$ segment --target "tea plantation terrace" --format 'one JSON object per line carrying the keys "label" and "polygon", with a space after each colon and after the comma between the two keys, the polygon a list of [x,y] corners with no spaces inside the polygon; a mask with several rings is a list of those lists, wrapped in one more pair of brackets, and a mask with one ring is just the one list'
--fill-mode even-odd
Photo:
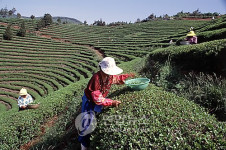
{"label": "tea plantation terrace", "polygon": [[[93,47],[101,52],[106,56],[111,56],[115,58],[125,72],[140,72],[143,66],[145,60],[149,61],[149,58],[155,58],[155,61],[164,61],[166,52],[172,54],[175,58],[179,57],[181,53],[185,54],[187,50],[192,54],[200,49],[201,54],[210,52],[217,53],[225,50],[224,46],[225,40],[219,38],[215,49],[206,50],[206,46],[211,45],[211,40],[214,36],[209,37],[204,33],[216,30],[216,34],[224,33],[224,29],[220,30],[225,22],[223,17],[217,21],[222,22],[215,26],[219,22],[173,20],[165,21],[157,21],[142,23],[131,24],[113,27],[105,26],[104,27],[66,24],[53,24],[43,29],[39,32],[33,32],[33,27],[36,21],[29,20],[25,20],[27,27],[29,31],[25,37],[14,36],[18,30],[15,26],[22,21],[18,19],[1,19],[0,32],[1,38],[7,26],[3,23],[14,23],[12,29],[14,33],[13,39],[8,41],[1,39],[0,46],[0,101],[10,104],[12,109],[7,110],[6,105],[0,104],[1,111],[0,116],[1,131],[0,134],[0,149],[18,149],[24,144],[28,143],[33,139],[40,135],[40,127],[51,118],[58,117],[57,122],[51,127],[34,147],[38,149],[52,146],[57,147],[66,143],[67,147],[75,148],[77,144],[70,135],[76,139],[75,130],[70,126],[74,125],[74,118],[81,104],[81,96],[86,85],[93,72],[98,70],[99,57],[89,48]],[[92,138],[93,147],[98,149],[121,148],[139,149],[143,148],[162,149],[166,148],[179,149],[222,149],[225,145],[225,123],[217,121],[215,117],[210,115],[202,108],[196,104],[183,98],[177,96],[151,84],[144,91],[132,92],[128,92],[125,87],[113,87],[110,98],[115,99],[122,100],[123,104],[118,108],[109,108],[104,110],[106,115],[121,114],[130,116],[136,118],[144,114],[148,121],[144,127],[148,132],[136,132],[132,130],[127,133],[127,135],[120,132],[103,132],[103,129],[107,127],[103,122],[102,113],[98,121],[100,123]],[[26,87],[29,93],[34,97],[36,101],[41,103],[41,107],[36,110],[30,110],[19,112],[16,103],[18,92],[21,87]],[[183,39],[191,25],[197,30],[197,34],[203,34],[204,39],[201,44],[185,46],[168,45],[170,39],[178,40]],[[139,128],[137,124],[133,125],[124,123],[123,127]],[[161,56],[161,60],[153,57],[158,55]],[[102,140],[105,140],[107,144],[102,145]],[[170,51],[175,48],[175,52]],[[138,123],[142,120],[137,119]]]}

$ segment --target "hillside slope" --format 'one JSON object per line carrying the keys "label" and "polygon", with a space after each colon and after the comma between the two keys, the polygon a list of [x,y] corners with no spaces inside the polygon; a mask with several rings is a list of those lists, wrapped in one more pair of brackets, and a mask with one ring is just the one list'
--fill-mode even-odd
{"label": "hillside slope", "polygon": [[[207,21],[184,21],[172,20],[166,21],[152,21],[145,23],[141,23],[131,24],[113,27],[105,26],[92,26],[60,25],[53,25],[45,29],[41,30],[42,34],[45,35],[66,40],[76,44],[85,45],[89,45],[94,47],[98,49],[107,56],[111,56],[115,58],[118,62],[123,61],[131,60],[137,57],[141,57],[145,55],[157,47],[165,47],[169,46],[170,39],[168,37],[176,34],[182,32],[186,35],[187,30],[192,26],[197,27],[197,28],[203,24],[207,23]],[[164,39],[167,39],[167,42],[158,42]]]}
{"label": "hillside slope", "polygon": [[[6,98],[11,99],[16,99],[18,90],[25,85],[36,99],[43,106],[36,110],[28,110],[20,112],[14,111],[1,113],[0,122],[1,126],[0,139],[0,149],[18,149],[25,144],[30,142],[37,137],[40,138],[38,144],[33,146],[38,149],[44,148],[55,147],[64,145],[65,149],[74,149],[77,144],[75,137],[74,120],[81,104],[81,98],[84,88],[92,74],[97,69],[98,63],[95,53],[88,48],[95,47],[106,56],[112,56],[116,58],[125,72],[137,71],[141,69],[144,59],[144,55],[148,54],[157,48],[170,46],[168,43],[170,36],[181,37],[182,33],[186,34],[187,30],[196,23],[197,27],[206,22],[174,21],[152,22],[114,27],[108,27],[64,25],[53,25],[40,31],[38,35],[31,33],[26,37],[22,38],[14,36],[12,41],[1,40],[1,60],[0,74],[1,88],[3,91],[0,96],[4,97],[3,102]],[[113,148],[136,149],[144,148],[165,149],[169,148],[176,149],[222,149],[226,146],[225,139],[225,123],[218,122],[216,118],[206,113],[204,109],[194,103],[166,91],[151,84],[145,91],[133,92],[129,91],[124,87],[113,88],[109,96],[113,99],[123,100],[123,104],[118,108],[113,108],[105,109],[104,113],[100,115],[98,128],[93,135],[92,139],[94,148],[100,149]],[[117,132],[102,132],[109,126],[104,123],[104,114],[111,115],[120,114],[133,117],[136,123],[131,123],[127,121],[122,124],[122,128],[130,130],[125,133]],[[53,127],[45,131],[46,135],[39,137],[43,129],[41,126],[50,119],[57,116],[58,120]],[[111,121],[110,128],[121,127],[121,125]],[[148,132],[139,132],[135,130],[143,127]],[[141,120],[144,115],[143,120],[147,121],[144,125],[140,126]],[[4,24],[1,28],[1,36],[6,27]],[[108,144],[103,144],[103,141],[98,139],[104,139]],[[14,34],[18,30],[14,27]],[[125,63],[128,59],[133,61]],[[68,135],[74,136],[73,139]],[[4,23],[9,22],[4,20]],[[32,21],[30,25],[32,28]]]}
{"label": "hillside slope", "polygon": [[[12,18],[13,19],[1,19],[0,34],[1,38],[8,24],[12,24],[12,29],[14,34],[13,39],[8,41],[2,39],[0,43],[1,62],[0,71],[0,89],[0,100],[9,104],[12,108],[15,107],[18,92],[21,87],[27,88],[29,92],[35,99],[39,99],[39,98],[68,85],[73,82],[88,77],[96,70],[98,59],[100,59],[99,52],[104,56],[112,56],[119,62],[131,60],[137,57],[142,57],[154,49],[154,47],[168,46],[168,43],[155,43],[156,40],[164,38],[171,34],[188,29],[194,22],[197,26],[207,22],[179,21],[159,21],[147,23],[124,25],[126,26],[110,27],[103,27],[66,24],[53,25],[38,32],[34,31],[36,20],[24,19],[24,20]],[[26,37],[15,36],[22,21],[25,21],[26,27],[28,31]],[[178,22],[181,26],[177,26]]]}
{"label": "hillside slope", "polygon": [[[25,37],[16,36],[20,24],[22,20],[18,19],[3,19],[1,23],[0,30],[0,35],[1,39],[0,46],[0,89],[0,101],[10,105],[8,112],[12,111],[17,111],[16,100],[18,97],[18,91],[23,87],[27,88],[29,93],[33,96],[34,99],[38,99],[51,93],[74,82],[91,76],[92,73],[96,70],[98,65],[96,61],[100,58],[90,49],[90,47],[78,45],[40,36],[38,32],[34,32],[32,29],[34,22],[31,20],[25,20],[26,26],[28,31]],[[1,38],[8,24],[12,23],[12,28],[14,36],[12,40],[5,40]]]}
{"label": "hillside slope", "polygon": [[[176,149],[223,149],[226,145],[225,140],[226,128],[226,124],[218,122],[215,117],[210,115],[202,108],[198,105],[183,98],[175,95],[155,86],[151,83],[146,90],[140,91],[130,91],[123,85],[119,86],[117,85],[113,86],[108,97],[115,100],[121,100],[122,104],[117,108],[105,108],[102,113],[97,116],[97,127],[92,134],[91,141],[91,145],[92,149],[165,149],[169,148]],[[74,119],[79,113],[78,111],[80,106],[78,102],[81,104],[81,96],[75,96],[72,103],[73,106],[69,108],[68,112],[61,116],[56,124],[48,130],[39,143],[33,146],[32,148],[36,149],[52,147],[59,149],[69,150],[80,149],[80,145],[77,141],[77,132],[74,126]],[[139,58],[132,61],[118,65],[126,72],[132,72],[139,71],[143,63],[143,59]]]}

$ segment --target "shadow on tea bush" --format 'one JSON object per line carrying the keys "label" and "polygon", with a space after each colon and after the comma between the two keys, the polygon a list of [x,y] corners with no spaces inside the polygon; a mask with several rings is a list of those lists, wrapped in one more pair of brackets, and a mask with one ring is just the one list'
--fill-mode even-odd
{"label": "shadow on tea bush", "polygon": [[217,76],[216,74],[212,74],[212,75],[200,72],[196,72],[182,71],[179,67],[175,65],[169,60],[162,64],[152,62],[152,66],[150,61],[149,61],[145,71],[145,75],[152,79],[151,82],[160,87],[163,87],[165,90],[173,92],[180,96],[182,96],[197,103],[206,108],[207,108],[210,113],[216,114],[218,119],[223,121],[226,117],[226,80],[221,77]]}
{"label": "shadow on tea bush", "polygon": [[191,72],[182,80],[175,86],[177,89],[176,91],[180,94],[191,100],[193,100],[197,103],[203,106],[209,110],[209,112],[217,114],[218,119],[223,120],[221,119],[225,120],[226,110],[226,80],[216,76],[216,74],[211,75],[202,73],[196,74]]}

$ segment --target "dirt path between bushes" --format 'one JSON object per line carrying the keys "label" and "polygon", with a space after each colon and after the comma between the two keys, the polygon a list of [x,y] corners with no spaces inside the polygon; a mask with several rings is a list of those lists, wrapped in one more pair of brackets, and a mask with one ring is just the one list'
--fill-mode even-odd
{"label": "dirt path between bushes", "polygon": [[40,127],[41,133],[35,138],[29,142],[21,146],[20,145],[20,150],[28,150],[33,146],[38,143],[41,139],[41,138],[45,133],[46,128],[49,128],[53,126],[57,120],[58,118],[58,116],[54,116],[54,117],[48,120],[48,122],[47,122]]}
{"label": "dirt path between bushes", "polygon": [[6,110],[12,109],[12,106],[8,103],[1,100],[0,99],[0,103],[5,105],[6,106]]}

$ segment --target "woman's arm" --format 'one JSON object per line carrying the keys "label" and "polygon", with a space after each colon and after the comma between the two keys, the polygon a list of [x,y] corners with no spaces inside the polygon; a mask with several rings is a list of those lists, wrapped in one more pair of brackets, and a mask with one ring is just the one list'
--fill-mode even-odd
{"label": "woman's arm", "polygon": [[122,102],[120,101],[108,99],[103,97],[102,93],[98,90],[97,91],[93,91],[92,93],[92,97],[95,104],[105,106],[112,106],[116,107]]}
{"label": "woman's arm", "polygon": [[113,75],[113,84],[124,84],[125,80],[130,77],[134,77],[136,75],[133,73],[128,74],[116,75]]}
{"label": "woman's arm", "polygon": [[97,91],[93,91],[92,94],[91,92],[92,98],[95,104],[105,106],[112,106],[113,100],[109,99],[103,97],[102,93],[98,90]]}

